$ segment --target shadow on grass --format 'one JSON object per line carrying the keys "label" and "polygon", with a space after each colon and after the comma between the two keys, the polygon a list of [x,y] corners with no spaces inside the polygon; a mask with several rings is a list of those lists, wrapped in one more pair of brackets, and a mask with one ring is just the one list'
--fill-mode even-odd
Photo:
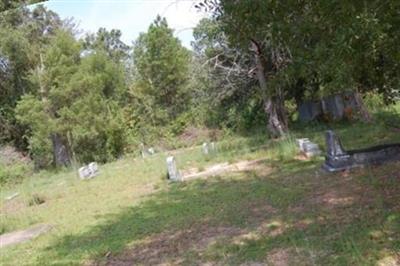
{"label": "shadow on grass", "polygon": [[[320,177],[315,175],[316,163],[293,161],[273,170],[271,174],[267,176],[251,171],[222,178],[218,177],[184,183],[171,183],[167,191],[158,192],[139,205],[124,209],[119,212],[102,217],[105,221],[81,234],[63,237],[44,250],[37,262],[41,265],[52,263],[68,264],[125,265],[170,263],[177,264],[198,264],[202,262],[229,264],[239,264],[243,262],[276,263],[283,260],[288,264],[357,264],[374,263],[384,255],[380,254],[386,249],[389,253],[399,247],[400,236],[392,232],[394,224],[399,223],[400,216],[394,213],[392,208],[386,208],[380,192],[364,189],[352,179],[335,176]],[[277,162],[265,161],[264,165],[276,165]],[[374,239],[370,237],[373,231],[378,232]],[[367,194],[374,191],[374,197]],[[384,241],[391,237],[393,241]]]}

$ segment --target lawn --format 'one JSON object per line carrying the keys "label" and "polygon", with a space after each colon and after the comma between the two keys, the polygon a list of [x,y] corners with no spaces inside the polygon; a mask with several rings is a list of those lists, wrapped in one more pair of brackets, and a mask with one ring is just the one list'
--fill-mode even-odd
{"label": "lawn", "polygon": [[[216,265],[249,265],[253,263],[278,265],[400,265],[400,162],[332,174],[325,173],[319,170],[324,157],[306,160],[294,156],[293,140],[280,141],[269,141],[261,135],[251,137],[232,137],[217,143],[218,153],[208,156],[203,155],[200,147],[170,152],[175,155],[180,169],[196,168],[201,169],[216,163],[260,159],[257,167],[249,170],[183,182],[173,183],[167,181],[165,159],[169,153],[159,153],[146,159],[130,156],[108,164],[100,166],[100,175],[89,181],[79,181],[75,171],[66,170],[58,173],[42,172],[25,180],[19,185],[3,187],[0,194],[1,198],[0,231],[5,232],[26,228],[39,223],[50,224],[53,228],[50,232],[31,241],[1,249],[0,265],[139,265],[169,264],[194,265],[201,264]],[[400,133],[392,124],[388,125],[386,121],[399,121],[399,115],[392,113],[380,113],[374,124],[362,124],[299,125],[294,128],[293,137],[308,137],[319,144],[324,150],[324,130],[331,128],[342,138],[345,148],[360,148],[375,144],[400,142]],[[16,192],[21,194],[8,202],[4,198]]]}

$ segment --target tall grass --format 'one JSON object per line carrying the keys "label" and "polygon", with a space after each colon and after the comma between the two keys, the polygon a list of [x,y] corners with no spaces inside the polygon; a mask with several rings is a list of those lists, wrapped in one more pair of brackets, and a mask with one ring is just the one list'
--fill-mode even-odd
{"label": "tall grass", "polygon": [[271,150],[273,158],[277,158],[278,160],[287,161],[291,160],[295,157],[298,152],[298,150],[295,137],[289,134],[283,138],[272,143],[271,148]]}

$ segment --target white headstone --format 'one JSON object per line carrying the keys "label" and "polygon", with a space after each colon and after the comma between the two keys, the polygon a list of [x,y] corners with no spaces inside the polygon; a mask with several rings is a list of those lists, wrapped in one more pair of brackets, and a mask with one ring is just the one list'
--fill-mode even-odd
{"label": "white headstone", "polygon": [[176,159],[172,156],[168,156],[166,160],[168,173],[168,178],[173,181],[179,181],[181,180],[181,176],[177,168],[175,160]]}
{"label": "white headstone", "polygon": [[154,148],[149,148],[148,151],[149,154],[151,155],[155,154],[155,152]]}
{"label": "white headstone", "polygon": [[206,143],[203,143],[202,148],[203,154],[208,155],[209,154],[209,150],[208,143],[204,142]]}
{"label": "white headstone", "polygon": [[300,139],[296,139],[297,144],[300,151],[303,152],[304,152],[304,143],[307,143],[311,141],[307,138],[302,138]]}
{"label": "white headstone", "polygon": [[92,161],[89,165],[81,167],[78,171],[80,179],[90,179],[96,176],[97,175],[99,170],[98,167],[97,163],[93,162]]}
{"label": "white headstone", "polygon": [[78,169],[80,179],[89,179],[91,174],[91,173],[90,169],[86,166],[82,166],[84,167],[79,168],[79,171]]}
{"label": "white headstone", "polygon": [[91,162],[88,166],[89,169],[91,173],[91,177],[95,177],[93,176],[97,175],[98,171],[98,166],[96,162]]}
{"label": "white headstone", "polygon": [[215,153],[216,151],[216,146],[214,142],[212,142],[211,141],[210,146],[211,151]]}

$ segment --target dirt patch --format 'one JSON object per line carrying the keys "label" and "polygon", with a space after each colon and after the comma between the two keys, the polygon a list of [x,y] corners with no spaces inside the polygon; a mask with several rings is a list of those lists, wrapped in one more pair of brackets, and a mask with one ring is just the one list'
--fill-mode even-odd
{"label": "dirt patch", "polygon": [[290,253],[288,249],[274,249],[269,253],[267,257],[268,261],[271,265],[278,266],[285,266],[289,265],[289,261]]}
{"label": "dirt patch", "polygon": [[13,164],[17,162],[28,164],[32,162],[28,155],[25,154],[17,151],[14,147],[10,146],[3,146],[1,147],[0,148],[0,163],[7,165],[9,165]]}
{"label": "dirt patch", "polygon": [[2,204],[0,209],[2,214],[8,214],[17,213],[23,209],[26,208],[26,205],[22,200],[18,199],[19,200],[15,199],[13,200],[7,201]]}
{"label": "dirt patch", "polygon": [[[231,227],[213,227],[206,224],[175,232],[164,232],[150,237],[137,244],[132,248],[125,251],[121,254],[114,256],[110,254],[107,259],[106,265],[119,265],[117,266],[144,264],[145,265],[157,265],[180,264],[182,261],[182,255],[189,250],[193,250],[197,253],[202,251],[219,238],[232,237],[243,233],[242,229]],[[99,265],[96,261],[90,265]]]}
{"label": "dirt patch", "polygon": [[24,230],[8,233],[1,235],[0,236],[0,248],[14,244],[25,242],[32,239],[37,237],[51,230],[53,226],[49,225],[43,224],[41,225],[37,225],[31,228]]}
{"label": "dirt patch", "polygon": [[260,159],[256,160],[247,161],[249,160],[240,161],[236,163],[232,164],[227,163],[227,162],[214,165],[207,167],[204,171],[198,172],[196,168],[192,168],[182,172],[183,180],[187,180],[199,178],[204,178],[212,176],[220,175],[224,173],[232,172],[253,171],[259,171],[264,174],[271,173],[272,169],[263,165],[264,159]]}

